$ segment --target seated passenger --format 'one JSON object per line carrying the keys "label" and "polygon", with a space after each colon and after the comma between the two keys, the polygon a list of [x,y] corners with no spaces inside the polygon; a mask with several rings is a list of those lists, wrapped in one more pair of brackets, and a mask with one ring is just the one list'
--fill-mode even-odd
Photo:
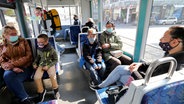
{"label": "seated passenger", "polygon": [[96,38],[96,30],[94,29],[89,29],[88,32],[88,37],[87,35],[88,40],[84,42],[83,47],[83,56],[85,60],[85,64],[86,68],[87,69],[89,70],[92,81],[94,85],[98,85],[102,81],[105,70],[105,64],[102,59],[102,53],[101,53],[102,51]]}
{"label": "seated passenger", "polygon": [[91,28],[97,29],[95,30],[98,31],[97,27],[93,19],[92,18],[88,18],[88,20],[83,27],[88,27],[85,29],[81,31],[83,32],[87,32],[88,28],[90,29]]}
{"label": "seated passenger", "polygon": [[17,34],[17,30],[12,26],[5,26],[2,31],[3,39],[4,40],[3,49],[0,58],[1,67],[6,71],[4,71],[4,75],[3,77],[6,84],[9,90],[13,92],[15,95],[15,96],[19,98],[22,104],[35,104],[29,98],[29,97],[24,88],[23,81],[28,78],[30,74],[29,71],[29,66],[30,66],[32,62],[32,58],[31,49],[28,43],[25,39],[18,36]]}
{"label": "seated passenger", "polygon": [[44,71],[48,71],[47,72],[50,78],[54,92],[56,98],[59,98],[60,96],[58,88],[58,86],[56,78],[56,71],[55,66],[58,60],[56,51],[55,50],[49,43],[49,39],[47,35],[45,34],[40,34],[37,38],[37,43],[38,47],[37,50],[37,55],[35,60],[33,64],[34,69],[36,69],[35,75],[34,76],[34,80],[36,84],[37,88],[37,91],[39,95],[39,99],[41,103],[44,99],[45,93],[46,95],[46,91],[43,87],[42,78]]}
{"label": "seated passenger", "polygon": [[[184,62],[184,27],[174,26],[172,27],[171,27],[166,31],[161,39],[159,44],[162,49],[166,52],[164,57],[174,57],[176,60],[178,64],[177,69],[175,70],[179,70],[183,68]],[[135,80],[140,79],[145,77],[145,74],[150,64],[148,63],[134,63],[130,65],[120,65],[113,70],[107,78],[107,79],[97,86],[95,87],[99,87],[101,88],[106,87],[116,82],[118,82],[125,85],[129,85],[132,80]],[[167,64],[163,64],[156,68],[153,73],[152,76],[160,75],[161,74],[167,73],[170,65],[169,63],[165,63]]]}
{"label": "seated passenger", "polygon": [[[100,42],[102,47],[103,53],[103,57],[105,60],[107,66],[108,64],[107,69],[107,75],[117,66],[122,64],[123,65],[128,65],[132,63],[132,62],[131,58],[122,54],[121,53],[122,47],[122,43],[120,37],[116,35],[115,28],[114,24],[112,22],[108,21],[106,24],[106,30],[101,34],[100,38]],[[118,56],[114,56],[111,52],[116,50],[120,50],[120,55]]]}

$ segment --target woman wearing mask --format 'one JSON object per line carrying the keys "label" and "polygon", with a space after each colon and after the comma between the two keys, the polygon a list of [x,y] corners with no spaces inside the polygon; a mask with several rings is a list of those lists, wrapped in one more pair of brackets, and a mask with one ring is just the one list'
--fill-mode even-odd
{"label": "woman wearing mask", "polygon": [[80,19],[79,21],[77,14],[76,16],[75,14],[73,18],[74,20],[73,26],[74,25],[81,25]]}
{"label": "woman wearing mask", "polygon": [[132,63],[132,62],[131,58],[120,53],[121,54],[117,57],[116,55],[116,57],[112,55],[111,51],[120,50],[122,50],[122,45],[123,45],[119,36],[116,35],[115,28],[114,24],[112,22],[108,21],[106,24],[106,30],[101,34],[100,38],[100,42],[102,47],[103,53],[103,57],[105,60],[107,66],[108,64],[107,69],[107,75],[117,66],[122,64],[124,65],[128,65]]}
{"label": "woman wearing mask", "polygon": [[[172,26],[174,27],[171,27],[166,31],[161,39],[159,44],[161,48],[165,51],[165,56],[163,57],[172,57],[176,59],[178,65],[176,71],[177,71],[183,68],[184,62],[184,28],[182,27],[176,26]],[[150,64],[151,63],[133,63],[130,65],[120,65],[113,70],[107,78],[107,79],[97,86],[95,87],[97,88],[101,88],[106,87],[116,82],[126,85],[129,85],[132,80],[135,80],[144,78],[147,70]],[[152,75],[152,76],[156,76],[162,74],[167,73],[170,65],[170,63],[166,63],[166,64],[161,65],[155,69]]]}
{"label": "woman wearing mask", "polygon": [[102,59],[102,55],[101,53],[102,51],[96,38],[96,30],[94,29],[89,29],[88,32],[88,36],[86,37],[89,39],[85,41],[83,45],[83,56],[85,60],[85,65],[87,70],[88,69],[90,73],[91,78],[93,83],[90,84],[94,85],[92,84],[96,85],[100,84],[102,80],[105,70],[105,65]]}
{"label": "woman wearing mask", "polygon": [[14,26],[5,26],[3,29],[2,33],[4,42],[3,43],[3,49],[0,58],[1,67],[4,69],[4,73],[3,77],[6,84],[9,90],[11,91],[20,99],[21,103],[22,104],[35,104],[29,99],[28,95],[25,90],[23,85],[23,81],[28,78],[29,74],[29,66],[30,66],[32,62],[32,58],[31,49],[29,46],[28,42],[25,39],[18,36],[17,31]]}

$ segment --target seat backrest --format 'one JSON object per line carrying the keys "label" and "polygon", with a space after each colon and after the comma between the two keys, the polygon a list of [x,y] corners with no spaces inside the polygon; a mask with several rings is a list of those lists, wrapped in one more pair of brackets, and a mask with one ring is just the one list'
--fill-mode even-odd
{"label": "seat backrest", "polygon": [[57,38],[65,37],[63,36],[66,34],[65,31],[66,29],[70,29],[70,25],[62,25],[62,30],[58,31],[59,35],[54,36]]}
{"label": "seat backrest", "polygon": [[78,40],[78,34],[81,33],[80,26],[75,25],[71,25],[73,26],[70,26],[70,41],[72,45],[77,44]]}

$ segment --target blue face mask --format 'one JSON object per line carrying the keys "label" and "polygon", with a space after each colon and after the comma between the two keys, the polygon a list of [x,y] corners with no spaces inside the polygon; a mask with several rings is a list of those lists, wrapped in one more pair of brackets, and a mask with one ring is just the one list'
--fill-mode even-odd
{"label": "blue face mask", "polygon": [[95,42],[96,38],[88,38],[89,42],[92,44]]}
{"label": "blue face mask", "polygon": [[17,41],[18,40],[18,36],[10,36],[10,42],[12,42],[12,43]]}
{"label": "blue face mask", "polygon": [[171,42],[164,42],[166,43],[160,42],[159,45],[163,50],[164,51],[168,52],[170,50],[174,48],[169,44]]}
{"label": "blue face mask", "polygon": [[109,33],[112,33],[113,29],[112,28],[108,28],[105,30]]}

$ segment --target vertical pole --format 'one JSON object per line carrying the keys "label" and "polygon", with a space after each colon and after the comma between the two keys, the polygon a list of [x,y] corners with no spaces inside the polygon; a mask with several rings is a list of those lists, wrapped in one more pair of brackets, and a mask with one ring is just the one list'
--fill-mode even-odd
{"label": "vertical pole", "polygon": [[98,28],[100,32],[102,29],[102,12],[103,14],[102,10],[103,12],[103,7],[102,0],[98,0]]}
{"label": "vertical pole", "polygon": [[24,13],[23,4],[22,0],[16,0],[16,7],[15,12],[17,16],[17,18],[21,32],[21,34],[24,38],[28,38],[28,33],[27,35],[28,32],[26,31],[28,31],[26,27],[27,27]]}

